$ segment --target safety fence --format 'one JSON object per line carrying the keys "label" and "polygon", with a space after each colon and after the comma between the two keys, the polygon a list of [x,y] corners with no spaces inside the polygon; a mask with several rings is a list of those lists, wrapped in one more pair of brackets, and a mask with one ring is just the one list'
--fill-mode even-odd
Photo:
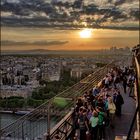
{"label": "safety fence", "polygon": [[115,66],[113,62],[103,67],[98,69],[94,72],[71,87],[67,89],[51,99],[39,106],[29,113],[23,116],[19,119],[11,124],[0,130],[0,136],[1,140],[44,140],[48,139],[53,140],[56,136],[61,138],[59,139],[66,139],[71,132],[73,128],[72,123],[73,125],[72,114],[73,114],[72,107],[74,107],[76,102],[77,97],[81,96],[84,92],[87,92],[100,82],[111,68]]}

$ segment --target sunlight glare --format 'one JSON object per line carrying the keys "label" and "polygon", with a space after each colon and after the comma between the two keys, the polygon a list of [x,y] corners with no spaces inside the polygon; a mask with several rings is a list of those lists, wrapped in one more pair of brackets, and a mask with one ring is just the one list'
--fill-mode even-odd
{"label": "sunlight glare", "polygon": [[90,29],[83,29],[83,30],[79,32],[80,37],[83,38],[91,38],[92,34],[92,30]]}

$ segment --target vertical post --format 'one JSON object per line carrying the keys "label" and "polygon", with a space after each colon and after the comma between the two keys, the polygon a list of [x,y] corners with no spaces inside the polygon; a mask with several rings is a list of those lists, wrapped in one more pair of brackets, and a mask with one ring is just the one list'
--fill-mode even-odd
{"label": "vertical post", "polygon": [[75,115],[76,111],[75,113],[76,109],[75,111],[76,103],[76,98],[74,98],[74,108],[72,108],[73,113],[72,114],[72,126],[73,124],[72,129],[73,129],[72,132],[73,134],[71,135],[75,135],[76,130],[75,127]]}
{"label": "vertical post", "polygon": [[76,105],[76,98],[73,98],[74,102],[74,109]]}
{"label": "vertical post", "polygon": [[23,120],[22,125],[22,140],[24,140],[24,125],[23,127],[24,122]]}
{"label": "vertical post", "polygon": [[47,133],[46,140],[50,140],[50,108],[51,104],[50,101],[49,101],[47,109]]}

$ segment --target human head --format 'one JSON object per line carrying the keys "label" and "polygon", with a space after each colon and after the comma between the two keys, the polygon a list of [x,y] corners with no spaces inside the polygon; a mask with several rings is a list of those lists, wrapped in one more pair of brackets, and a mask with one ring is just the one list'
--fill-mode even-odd
{"label": "human head", "polygon": [[93,114],[93,116],[96,117],[98,116],[98,114],[94,109]]}
{"label": "human head", "polygon": [[108,99],[109,103],[113,103],[113,101],[112,97],[109,97]]}

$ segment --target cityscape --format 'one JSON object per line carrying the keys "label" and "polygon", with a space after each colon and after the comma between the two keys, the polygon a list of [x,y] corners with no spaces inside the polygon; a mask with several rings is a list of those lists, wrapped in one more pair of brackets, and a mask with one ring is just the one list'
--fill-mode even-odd
{"label": "cityscape", "polygon": [[140,32],[140,13],[139,0],[69,0],[1,0],[1,28],[0,83],[0,140],[140,140],[140,113],[139,109],[140,103],[140,46],[140,42],[139,38]]}
{"label": "cityscape", "polygon": [[[1,69],[0,77],[1,77],[0,81],[1,89],[1,94],[0,94],[2,98],[6,97],[15,96],[20,96],[26,98],[31,96],[32,92],[34,89],[39,87],[40,86],[40,81],[59,81],[61,77],[61,75],[65,70],[69,70],[70,76],[79,79],[83,78],[84,74],[86,76],[91,73],[98,67],[98,63],[105,64],[109,63],[118,59],[117,53],[118,54],[123,54],[124,58],[130,56],[131,52],[130,53],[130,48],[126,47],[125,49],[122,48],[118,49],[115,47],[111,47],[110,50],[98,51],[98,55],[96,51],[95,53],[94,51],[90,54],[78,56],[71,56],[71,54],[63,56],[60,56],[63,54],[59,54],[55,56],[36,56],[30,55],[24,56],[5,55],[1,57],[1,63],[0,65]],[[100,56],[100,52],[104,52],[104,55]],[[113,53],[117,56],[113,56],[112,54]],[[91,55],[93,54],[94,56]],[[110,53],[110,58],[109,56]]]}

